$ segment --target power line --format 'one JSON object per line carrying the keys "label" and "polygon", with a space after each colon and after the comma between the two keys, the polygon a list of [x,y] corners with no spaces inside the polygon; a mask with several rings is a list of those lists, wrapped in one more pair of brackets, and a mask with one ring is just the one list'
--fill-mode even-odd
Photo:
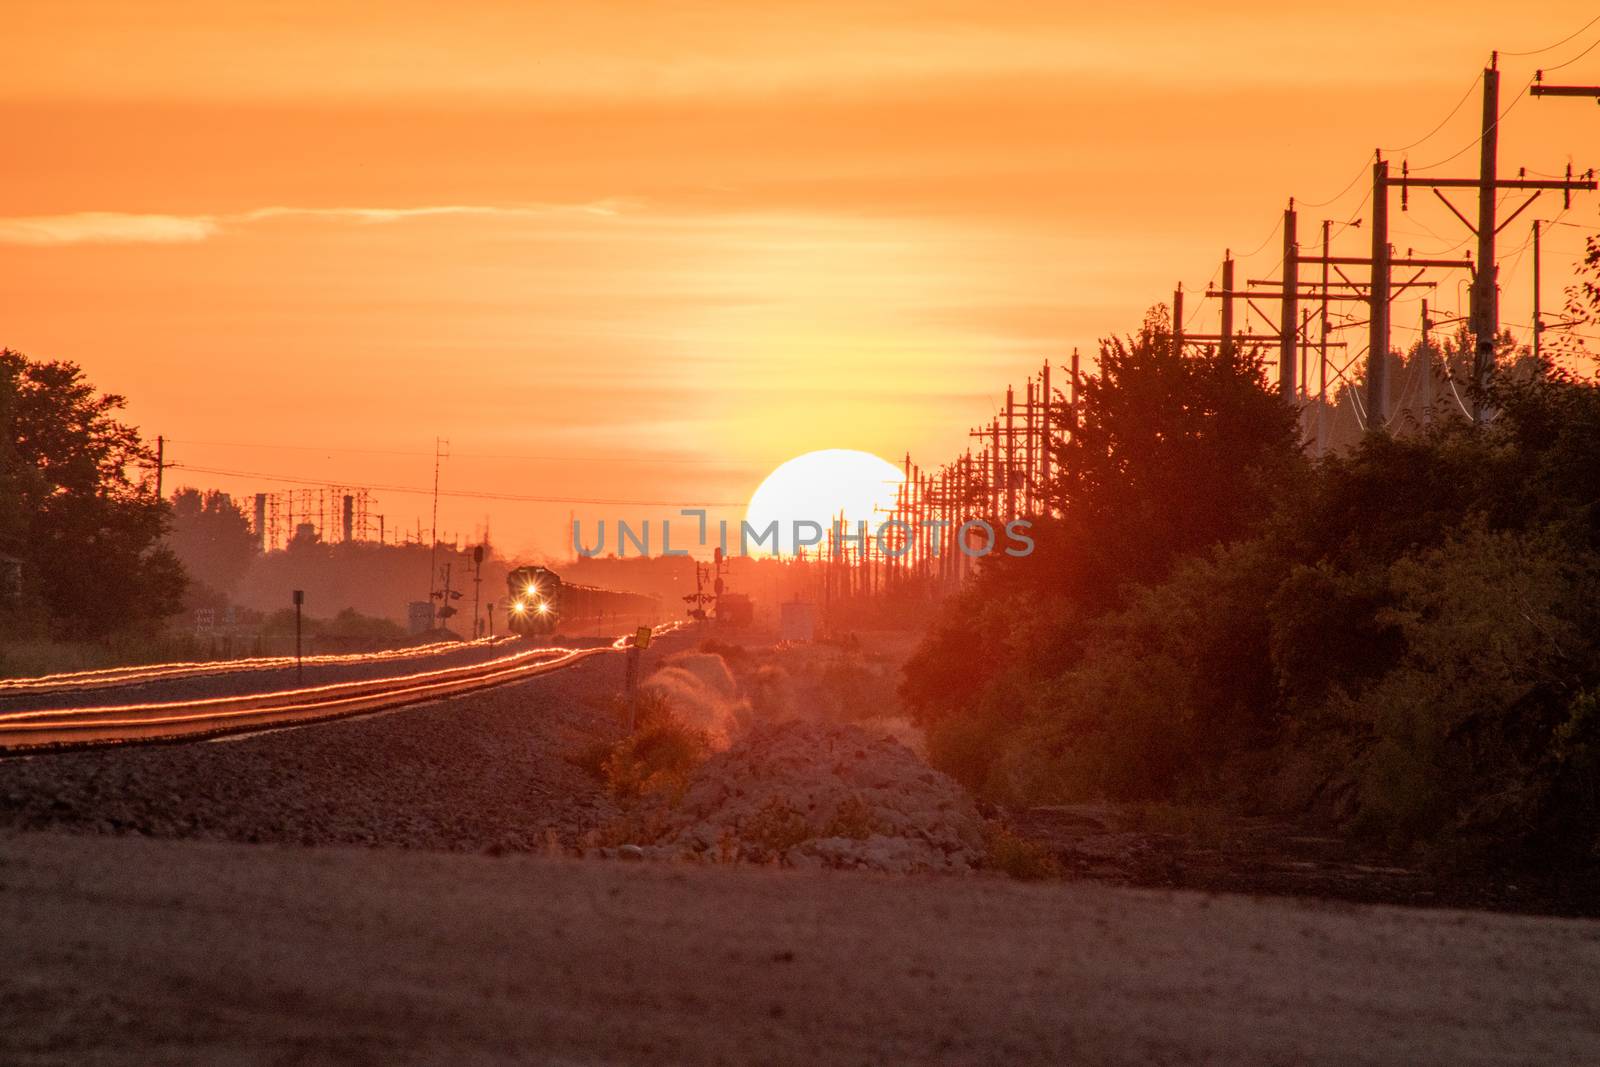
{"label": "power line", "polygon": [[1541,72],[1541,74],[1545,72],[1559,70],[1571,65],[1586,56],[1597,47],[1600,47],[1600,38],[1598,38],[1580,53],[1568,60],[1564,62],[1551,67],[1544,68]]}
{"label": "power line", "polygon": [[1365,161],[1355,174],[1339,193],[1328,199],[1320,202],[1302,202],[1301,207],[1315,208],[1328,206],[1343,198],[1356,184],[1365,175],[1369,173],[1369,166]]}
{"label": "power line", "polygon": [[1600,15],[1597,15],[1572,33],[1553,44],[1529,51],[1502,51],[1502,55],[1514,57],[1522,57],[1540,54],[1550,51],[1567,43],[1580,35],[1600,21]]}
{"label": "power line", "polygon": [[[1424,143],[1442,130],[1447,123],[1458,113],[1460,109],[1472,95],[1478,84],[1478,77],[1475,75],[1468,85],[1465,92],[1446,116],[1431,130],[1421,138],[1407,145],[1399,147],[1387,147],[1382,150],[1395,154],[1403,153]],[[1365,172],[1365,168],[1357,176]]]}
{"label": "power line", "polygon": [[[646,463],[679,466],[690,465],[723,466],[722,461],[706,459],[626,456],[586,456],[455,452],[451,458],[461,458],[548,462],[614,463],[631,465]],[[169,443],[206,447],[317,452],[340,454],[358,454],[426,458],[432,457],[433,452],[414,450],[360,448],[355,447],[216,441],[166,438]]]}
{"label": "power line", "polygon": [[[1414,171],[1419,173],[1435,169],[1453,161],[1481,143],[1486,129],[1468,143],[1451,155],[1432,164],[1414,168]],[[1506,108],[1498,114],[1493,124],[1488,127],[1489,130],[1496,130],[1506,117],[1513,110],[1535,82],[1531,78]]]}
{"label": "power line", "polygon": [[[513,502],[605,506],[716,507],[744,507],[747,501],[680,501],[653,499],[614,499],[559,496],[541,496],[507,493],[439,489],[439,496],[446,497]],[[333,484],[359,484],[376,491],[427,496],[433,495],[433,488],[370,483],[348,480],[310,479],[249,471],[242,471],[171,462],[167,467],[198,473],[299,485],[322,486]]]}

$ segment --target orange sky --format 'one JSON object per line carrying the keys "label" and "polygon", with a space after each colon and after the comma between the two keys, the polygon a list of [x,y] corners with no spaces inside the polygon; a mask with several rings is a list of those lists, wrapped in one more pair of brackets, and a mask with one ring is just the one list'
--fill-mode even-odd
{"label": "orange sky", "polygon": [[[1306,5],[1154,3],[1040,10],[1041,4],[684,4],[72,2],[10,11],[0,121],[10,163],[0,202],[0,342],[36,356],[77,360],[100,386],[128,394],[132,417],[182,464],[353,484],[427,486],[435,435],[452,441],[445,488],[527,496],[741,502],[779,461],[816,447],[858,448],[935,463],[966,446],[965,429],[989,416],[1009,379],[1136,322],[1180,280],[1202,289],[1226,246],[1247,253],[1264,240],[1290,194],[1308,203],[1336,198],[1378,145],[1401,147],[1428,134],[1465,93],[1490,50],[1549,46],[1594,16],[1593,4]],[[1551,172],[1600,164],[1600,109],[1582,102],[1522,99],[1502,125],[1501,166]],[[447,498],[440,531],[470,537],[489,515],[504,548],[562,552],[568,505]],[[1469,238],[1437,202],[1402,215],[1394,204],[1394,242],[1433,254]],[[1546,303],[1553,306],[1600,198],[1578,200],[1547,242]],[[1504,234],[1504,320],[1528,321],[1527,214]],[[1475,137],[1477,97],[1409,154],[1414,167],[1442,161]],[[1548,53],[1501,61],[1508,104],[1538,66],[1566,61],[1600,36],[1597,28]],[[428,522],[426,497],[379,492],[391,528]],[[1361,180],[1329,206],[1302,209],[1307,240],[1321,218],[1360,217]],[[175,470],[168,481],[252,492],[285,484]],[[1600,82],[1600,48],[1561,72],[1565,81]],[[1264,277],[1278,260],[1276,237],[1242,271]],[[1433,299],[1451,313],[1461,299],[1449,278]],[[1476,154],[1467,151],[1437,172],[1470,174]],[[1417,311],[1396,306],[1397,344]],[[1365,255],[1363,230],[1342,250]]]}

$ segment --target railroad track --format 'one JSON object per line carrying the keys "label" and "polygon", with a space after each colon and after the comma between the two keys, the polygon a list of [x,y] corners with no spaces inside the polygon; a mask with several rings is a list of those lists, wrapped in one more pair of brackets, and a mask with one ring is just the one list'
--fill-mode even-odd
{"label": "railroad track", "polygon": [[19,754],[101,745],[201,739],[223,735],[321,721],[455,696],[524,680],[563,669],[589,658],[623,651],[631,638],[623,637],[606,646],[579,648],[542,647],[526,649],[484,662],[381,678],[330,683],[269,692],[157,702],[0,712],[0,754]]}
{"label": "railroad track", "polygon": [[292,655],[156,664],[96,669],[30,677],[0,679],[0,698],[88,691],[124,687],[190,678],[285,669],[289,667],[343,666],[394,661],[458,652],[463,649],[507,642],[513,638],[499,637],[465,641],[453,640],[366,653],[320,654],[297,658]]}

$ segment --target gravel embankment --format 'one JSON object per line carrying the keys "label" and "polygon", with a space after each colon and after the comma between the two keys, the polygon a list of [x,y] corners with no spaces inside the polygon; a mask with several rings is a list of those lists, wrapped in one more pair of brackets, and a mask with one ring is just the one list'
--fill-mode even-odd
{"label": "gravel embankment", "polygon": [[955,781],[932,769],[901,743],[869,726],[795,720],[755,726],[692,773],[682,797],[635,821],[651,831],[633,846],[639,856],[664,859],[776,862],[786,866],[873,870],[887,873],[969,872],[984,858],[983,825],[972,800]]}
{"label": "gravel embankment", "polygon": [[[214,742],[136,746],[0,759],[0,827],[296,844],[347,844],[453,850],[543,849],[549,829],[566,845],[613,814],[599,784],[565,757],[597,738],[616,736],[616,728],[595,703],[621,690],[624,656],[607,654],[528,682],[388,713]],[[685,641],[667,637],[645,654],[646,665]]]}

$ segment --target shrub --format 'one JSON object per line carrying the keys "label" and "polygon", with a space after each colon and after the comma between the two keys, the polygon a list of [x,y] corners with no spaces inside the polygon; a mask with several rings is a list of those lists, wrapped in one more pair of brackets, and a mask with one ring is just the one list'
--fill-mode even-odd
{"label": "shrub", "polygon": [[691,773],[710,756],[710,741],[704,732],[687,727],[668,712],[654,713],[651,721],[617,744],[602,765],[605,780],[613,794],[624,800],[656,795],[675,797],[681,793]]}
{"label": "shrub", "polygon": [[1023,838],[1003,826],[991,826],[987,832],[987,846],[984,866],[1018,880],[1041,880],[1058,877],[1063,873],[1058,862],[1046,846],[1038,842]]}

